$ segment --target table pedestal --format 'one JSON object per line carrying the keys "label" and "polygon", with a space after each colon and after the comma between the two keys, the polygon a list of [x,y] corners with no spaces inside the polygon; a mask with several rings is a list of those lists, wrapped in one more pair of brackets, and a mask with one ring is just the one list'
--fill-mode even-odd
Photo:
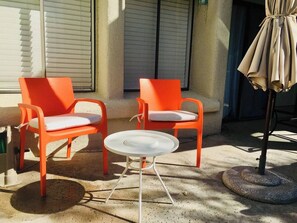
{"label": "table pedestal", "polygon": [[[128,130],[111,134],[105,138],[104,143],[105,147],[110,151],[117,154],[122,155],[126,157],[126,167],[118,180],[116,184],[112,189],[109,195],[106,200],[106,202],[108,201],[116,188],[118,184],[125,174],[128,169],[134,169],[139,171],[139,202],[138,221],[141,222],[142,216],[141,212],[142,208],[142,171],[153,168],[154,171],[171,201],[172,205],[174,202],[167,189],[158,172],[156,168],[156,157],[162,155],[168,154],[173,152],[179,147],[179,142],[177,138],[166,133],[156,131],[146,130]],[[152,157],[153,161],[143,168],[144,157]],[[132,165],[136,160],[131,159],[131,162],[129,157],[138,157],[139,166],[133,167]]]}
{"label": "table pedestal", "polygon": [[164,189],[172,204],[174,204],[174,201],[171,196],[168,190],[160,176],[156,168],[156,162],[155,164],[156,157],[153,157],[153,162],[147,166],[143,168],[142,165],[143,159],[145,159],[141,157],[139,160],[139,168],[136,168],[132,166],[132,164],[135,160],[130,159],[127,155],[126,158],[126,167],[122,173],[118,180],[112,189],[109,195],[106,199],[105,202],[109,202],[108,201],[112,195],[118,185],[120,181],[123,177],[129,168],[130,169],[139,170],[139,203],[138,216],[139,222],[141,222],[142,216],[142,171],[145,170],[153,168],[154,171],[162,185],[162,186]]}

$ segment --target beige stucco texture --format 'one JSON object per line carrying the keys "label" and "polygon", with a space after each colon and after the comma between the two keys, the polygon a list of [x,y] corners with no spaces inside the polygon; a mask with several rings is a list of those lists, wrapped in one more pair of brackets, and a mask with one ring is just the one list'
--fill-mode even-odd
{"label": "beige stucco texture", "polygon": [[[192,51],[191,62],[189,91],[182,92],[185,97],[192,97],[200,99],[204,106],[204,136],[219,133],[221,129],[225,80],[227,65],[228,47],[232,5],[232,0],[216,1],[218,0],[209,0],[207,5],[200,5],[195,1],[192,44],[191,51]],[[77,93],[76,97],[89,97],[103,100],[106,104],[108,116],[108,123],[109,133],[127,129],[134,129],[136,124],[136,119],[131,122],[128,120],[137,113],[137,104],[135,99],[138,95],[138,92],[128,93],[124,93],[123,87],[124,79],[124,28],[125,0],[96,1],[96,51],[95,55],[96,61],[96,88],[95,92],[83,93]],[[17,105],[21,100],[20,94],[17,93],[13,94],[0,94],[0,126],[10,125],[15,126],[19,124],[19,111]],[[87,104],[80,108],[81,109],[92,110]],[[12,137],[19,138],[16,130]],[[195,111],[195,108],[189,106],[189,109]]]}

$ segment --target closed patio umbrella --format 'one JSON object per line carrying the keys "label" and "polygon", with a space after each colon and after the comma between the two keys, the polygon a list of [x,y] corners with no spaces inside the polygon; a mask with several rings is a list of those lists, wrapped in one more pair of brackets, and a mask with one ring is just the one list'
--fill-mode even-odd
{"label": "closed patio umbrella", "polygon": [[288,91],[297,81],[297,54],[296,50],[297,36],[297,24],[296,20],[297,10],[297,0],[265,0],[266,17],[261,24],[260,30],[248,50],[238,68],[238,70],[244,74],[255,89],[269,90],[269,94],[261,155],[259,161],[259,167],[257,172],[253,167],[246,167],[238,166],[224,172],[222,176],[222,180],[227,187],[238,194],[251,199],[263,202],[276,204],[293,202],[297,200],[297,186],[295,182],[279,174],[274,173],[271,171],[265,171],[267,147],[269,132],[269,125],[274,102],[277,92]]}
{"label": "closed patio umbrella", "polygon": [[261,28],[248,50],[238,68],[239,71],[244,74],[255,89],[269,90],[269,96],[268,100],[262,150],[259,162],[259,174],[264,174],[265,172],[267,145],[269,133],[269,125],[276,92],[287,91],[297,82],[297,53],[296,49],[297,39],[297,24],[296,20],[297,10],[297,0],[266,0],[265,4],[266,16],[261,24]]}

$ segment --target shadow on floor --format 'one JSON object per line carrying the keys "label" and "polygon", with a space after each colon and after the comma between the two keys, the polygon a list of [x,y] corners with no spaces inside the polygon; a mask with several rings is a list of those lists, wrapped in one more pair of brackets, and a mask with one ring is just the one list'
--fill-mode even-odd
{"label": "shadow on floor", "polygon": [[43,198],[40,195],[40,182],[38,181],[24,186],[19,189],[12,195],[11,200],[11,205],[17,210],[25,213],[40,214],[48,214],[60,212],[66,210],[79,203],[82,199],[84,197],[85,191],[84,187],[80,184],[74,181],[58,179],[54,179],[50,180],[47,180],[47,196]]}
{"label": "shadow on floor", "polygon": [[[225,145],[231,145],[243,151],[250,153],[261,151],[263,143],[263,133],[265,122],[264,120],[249,120],[251,121],[233,122],[227,122],[222,124],[222,130],[221,134],[217,135],[217,139],[212,141],[204,140],[208,142],[204,144],[202,148]],[[287,150],[296,151],[297,155],[297,129],[287,125],[279,124],[269,137],[268,145],[268,149],[283,150]],[[208,136],[212,138],[215,136]]]}

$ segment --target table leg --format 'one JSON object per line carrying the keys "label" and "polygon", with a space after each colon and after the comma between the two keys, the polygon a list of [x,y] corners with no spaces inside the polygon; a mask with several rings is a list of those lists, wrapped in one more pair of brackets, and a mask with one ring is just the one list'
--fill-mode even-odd
{"label": "table leg", "polygon": [[174,201],[171,196],[169,192],[161,178],[156,168],[155,161],[156,157],[153,157],[153,168],[155,172],[163,187],[167,194],[167,195],[171,201],[172,204],[174,204]]}
{"label": "table leg", "polygon": [[129,158],[127,155],[126,160],[126,167],[119,178],[117,182],[112,189],[112,190],[107,198],[106,197],[105,203],[107,203],[110,198],[111,197],[113,193],[120,181],[123,177],[127,171],[129,166]]}
{"label": "table leg", "polygon": [[138,218],[138,222],[141,223],[142,219],[142,165],[143,159],[141,156],[139,163],[139,203]]}

